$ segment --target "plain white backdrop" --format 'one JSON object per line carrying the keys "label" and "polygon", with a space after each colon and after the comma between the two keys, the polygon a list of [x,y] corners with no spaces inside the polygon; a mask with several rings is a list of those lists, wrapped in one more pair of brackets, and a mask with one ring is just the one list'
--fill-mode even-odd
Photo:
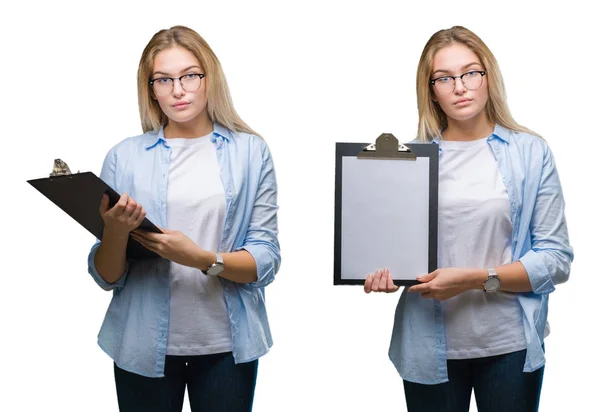
{"label": "plain white backdrop", "polygon": [[170,2],[28,2],[3,6],[0,28],[3,54],[0,63],[2,139],[2,159],[0,163],[2,235],[1,364],[0,411],[117,411],[111,361],[96,344],[96,337],[111,296],[98,287],[87,273],[86,258],[94,238],[25,181],[47,175],[58,156],[74,170],[99,172],[105,153],[123,138],[141,133],[137,106],[136,71],[142,49],[157,30],[182,23],[196,30],[208,41],[222,62],[238,113],[269,142],[279,181],[280,233],[283,263],[275,282],[266,289],[268,311],[275,343],[270,353],[260,360],[254,407],[256,412],[291,411],[405,411],[402,382],[386,355],[398,295],[365,295],[360,287],[333,287],[334,142],[371,142],[382,132],[392,132],[404,143],[415,136],[417,121],[415,82],[417,62],[427,39],[437,30],[461,24],[477,33],[489,46],[501,65],[512,113],[519,122],[543,135],[553,150],[563,186],[569,230],[575,253],[570,282],[559,286],[550,299],[551,334],[546,341],[547,361],[540,411],[598,411],[597,292],[598,172],[599,60],[597,56],[600,31],[591,9],[585,1],[560,2],[400,2],[362,1],[244,2],[199,0]]}

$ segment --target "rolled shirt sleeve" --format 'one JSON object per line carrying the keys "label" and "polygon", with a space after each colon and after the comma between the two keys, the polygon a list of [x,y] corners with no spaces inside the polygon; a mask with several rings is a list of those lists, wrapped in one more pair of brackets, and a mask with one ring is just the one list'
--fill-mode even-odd
{"label": "rolled shirt sleeve", "polygon": [[278,232],[277,213],[278,209],[277,200],[277,187],[275,171],[273,161],[268,147],[264,144],[262,150],[262,166],[259,178],[258,188],[244,244],[236,250],[247,250],[253,257],[256,262],[257,272],[257,280],[247,285],[258,288],[266,286],[272,282],[279,269],[281,261],[279,244],[277,236]]}
{"label": "rolled shirt sleeve", "polygon": [[[114,283],[109,283],[105,281],[99,273],[95,265],[95,257],[101,241],[97,240],[90,250],[88,257],[88,272],[101,288],[108,291],[123,287],[126,281],[130,262],[126,261],[126,268],[124,273],[118,281]],[[116,157],[115,148],[113,147],[106,156],[102,168],[100,178],[108,185],[115,190],[116,182],[115,176],[116,164]]]}
{"label": "rolled shirt sleeve", "polygon": [[573,251],[569,243],[566,221],[564,212],[565,206],[559,177],[550,148],[544,143],[543,162],[536,198],[529,227],[530,231],[531,249],[519,259],[525,268],[529,277],[533,292],[537,294],[546,294],[554,291],[556,285],[567,281],[570,273],[570,266],[574,256]]}

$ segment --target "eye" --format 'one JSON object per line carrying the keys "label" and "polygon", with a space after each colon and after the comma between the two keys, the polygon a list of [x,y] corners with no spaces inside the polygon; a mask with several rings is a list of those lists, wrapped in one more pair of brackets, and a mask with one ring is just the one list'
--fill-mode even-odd
{"label": "eye", "polygon": [[436,81],[443,84],[444,83],[448,83],[450,82],[452,78],[448,76],[443,76],[445,77],[441,77],[437,79],[436,80]]}
{"label": "eye", "polygon": [[154,80],[155,83],[161,85],[166,85],[170,83],[171,81],[171,79],[169,78],[159,78]]}
{"label": "eye", "polygon": [[466,73],[465,72],[465,77],[475,77],[479,75],[480,75],[479,71],[470,71]]}
{"label": "eye", "polygon": [[187,74],[182,77],[182,80],[189,80],[187,81],[194,80],[198,75],[199,74],[192,73],[188,74]]}

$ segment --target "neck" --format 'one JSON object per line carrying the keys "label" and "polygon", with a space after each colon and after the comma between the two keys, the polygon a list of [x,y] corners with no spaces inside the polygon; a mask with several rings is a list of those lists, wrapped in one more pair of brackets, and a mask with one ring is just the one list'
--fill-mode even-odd
{"label": "neck", "polygon": [[196,118],[188,122],[180,123],[169,120],[167,124],[164,128],[164,134],[165,138],[194,138],[207,135],[213,131],[213,124],[205,113],[204,111]]}
{"label": "neck", "polygon": [[443,139],[449,141],[470,141],[488,137],[493,131],[495,125],[487,119],[486,113],[482,113],[477,117],[464,121],[458,121],[454,119],[448,118],[448,126],[442,133]]}

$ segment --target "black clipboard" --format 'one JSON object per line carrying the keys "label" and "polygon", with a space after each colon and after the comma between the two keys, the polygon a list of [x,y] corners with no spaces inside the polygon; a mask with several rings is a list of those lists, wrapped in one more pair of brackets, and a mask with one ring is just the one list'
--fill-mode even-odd
{"label": "black clipboard", "polygon": [[[367,275],[380,268],[388,267],[396,285],[407,286],[417,284],[416,276],[437,270],[438,185],[439,157],[439,148],[437,144],[427,143],[398,144],[398,139],[391,134],[383,133],[373,144],[361,143],[336,143],[335,200],[334,241],[334,285],[363,285]],[[395,251],[395,256],[386,256],[360,268],[367,256],[362,256],[363,251],[374,249],[372,254],[377,255],[378,233],[392,233],[392,238],[410,226],[419,228],[420,263],[416,265],[422,268],[418,273],[396,277],[394,272],[401,272],[403,268],[411,265],[401,265],[401,260],[410,258],[409,248],[417,246],[411,244],[410,233],[406,233],[405,248]],[[400,197],[398,190],[406,190],[402,194],[407,201],[414,201],[410,198],[416,193],[421,193],[422,202],[418,199],[412,209],[415,213],[395,213],[395,208],[401,209],[403,200],[389,201],[382,213],[381,204],[372,193],[377,190],[391,197]],[[409,177],[403,177],[407,183],[398,186],[396,169],[405,169],[408,176],[413,168],[420,171],[422,184],[410,183]],[[374,178],[373,184],[365,184],[362,167],[369,167]],[[348,207],[348,202],[353,202],[351,209],[358,211],[356,220],[345,212],[344,206]],[[365,229],[372,235],[363,237],[360,230],[356,231],[354,226]],[[392,215],[391,225],[381,224],[381,220]],[[385,265],[384,260],[395,263],[397,271],[393,271],[391,265]],[[380,222],[378,226],[369,224],[370,219]],[[415,227],[413,220],[426,223]],[[353,177],[357,177],[357,182],[349,181]],[[378,210],[371,213],[369,209],[373,207]],[[419,202],[426,206],[419,208]]]}
{"label": "black clipboard", "polygon": [[[104,225],[99,209],[101,199],[104,194],[108,194],[110,208],[118,202],[120,195],[101,179],[91,172],[84,172],[51,177],[28,180],[31,185],[65,212],[97,238],[101,240]],[[144,247],[130,236],[127,245],[127,257],[141,259],[158,257],[158,255]],[[145,217],[139,228],[146,231],[157,233],[163,232]]]}

